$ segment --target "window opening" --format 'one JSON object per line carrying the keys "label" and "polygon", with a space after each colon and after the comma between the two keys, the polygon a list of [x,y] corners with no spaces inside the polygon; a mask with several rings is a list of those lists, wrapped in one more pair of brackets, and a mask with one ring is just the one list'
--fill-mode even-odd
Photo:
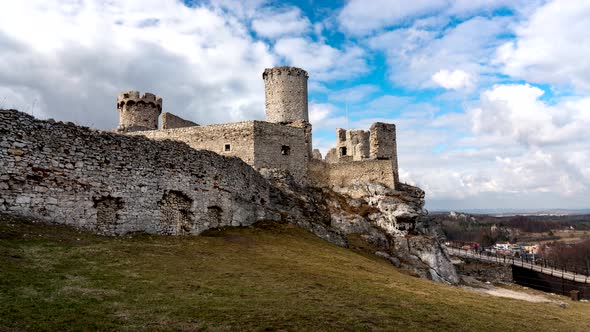
{"label": "window opening", "polygon": [[281,148],[281,154],[284,155],[289,155],[290,153],[290,147],[286,145],[282,145]]}

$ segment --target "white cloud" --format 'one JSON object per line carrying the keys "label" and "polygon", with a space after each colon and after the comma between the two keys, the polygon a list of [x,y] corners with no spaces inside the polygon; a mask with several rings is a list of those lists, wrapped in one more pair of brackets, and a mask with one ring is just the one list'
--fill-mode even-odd
{"label": "white cloud", "polygon": [[278,40],[274,46],[274,50],[277,54],[286,59],[288,64],[299,67],[305,67],[310,74],[310,79],[323,81],[330,80],[335,80],[355,77],[368,71],[369,67],[365,58],[366,54],[365,50],[357,46],[352,45],[339,49],[322,42],[315,42],[306,38],[299,37],[297,38],[282,38]]}
{"label": "white cloud", "polygon": [[350,0],[339,13],[338,20],[341,30],[350,35],[357,36],[362,36],[377,32],[385,28],[407,26],[412,22],[416,26],[426,27],[431,26],[437,26],[453,17],[463,18],[490,13],[495,10],[505,8],[517,12],[526,12],[544,0],[415,0],[411,1],[397,0]]}
{"label": "white cloud", "polygon": [[379,87],[375,85],[371,84],[362,84],[351,88],[341,89],[337,91],[333,92],[329,94],[329,100],[340,101],[349,103],[358,103],[364,100],[371,95],[376,93],[379,91]]}
{"label": "white cloud", "polygon": [[309,117],[314,131],[324,130],[335,131],[337,127],[344,127],[346,123],[346,118],[340,114],[339,109],[335,106],[331,104],[327,103],[318,103],[312,102],[309,106]]}
{"label": "white cloud", "polygon": [[415,88],[421,88],[438,86],[432,78],[443,68],[458,68],[462,71],[469,74],[471,84],[480,81],[479,76],[494,71],[487,63],[493,56],[497,46],[501,43],[498,37],[507,31],[507,18],[488,18],[477,17],[442,31],[435,31],[417,26],[385,32],[370,38],[368,42],[369,46],[386,54],[386,60],[389,66],[390,78],[397,85]]}
{"label": "white cloud", "polygon": [[522,85],[498,85],[482,93],[480,108],[473,109],[469,112],[473,125],[473,131],[477,134],[510,137],[514,143],[536,146],[552,144],[562,144],[581,139],[585,137],[590,138],[590,133],[586,130],[590,125],[590,98],[562,102],[552,106],[540,100],[545,91],[535,87],[526,84]]}
{"label": "white cloud", "polygon": [[450,90],[469,90],[473,89],[475,84],[472,75],[462,70],[455,70],[451,71],[444,69],[440,70],[432,76],[432,80],[439,85],[444,88]]}
{"label": "white cloud", "polygon": [[551,83],[561,85],[570,85],[577,89],[584,91],[590,91],[590,38],[588,34],[590,30],[590,1],[551,1],[534,12],[529,19],[515,30],[516,40],[508,42],[498,49],[496,62],[502,64],[504,72],[514,77],[525,79],[532,82]]}
{"label": "white cloud", "polygon": [[252,27],[257,35],[268,38],[275,38],[286,35],[300,35],[310,30],[311,26],[310,22],[297,7],[289,9],[291,10],[278,12],[270,11],[261,13],[257,18],[252,21]]}
{"label": "white cloud", "polygon": [[373,0],[369,1],[361,0],[350,0],[340,13],[338,19],[343,30],[348,33],[354,35],[359,35],[366,34],[381,28],[395,25],[400,23],[407,19],[434,12],[443,8],[447,5],[445,0],[415,0],[411,1],[395,0]]}
{"label": "white cloud", "polygon": [[37,96],[37,111],[48,117],[73,121],[101,128],[114,128],[118,115],[113,103],[119,92],[132,89],[156,93],[164,98],[164,110],[203,123],[232,121],[263,117],[263,82],[260,75],[264,68],[272,66],[276,60],[265,43],[253,40],[247,28],[230,14],[207,7],[188,8],[178,1],[164,0],[60,1],[31,0],[24,2],[0,2],[0,47],[3,51],[0,55],[0,91],[5,91],[5,104],[25,110],[32,102],[32,96]]}

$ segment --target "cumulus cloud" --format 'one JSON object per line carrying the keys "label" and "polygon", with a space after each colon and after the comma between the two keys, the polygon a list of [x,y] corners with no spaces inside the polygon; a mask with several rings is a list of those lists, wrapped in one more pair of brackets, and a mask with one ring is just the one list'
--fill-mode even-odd
{"label": "cumulus cloud", "polygon": [[311,28],[311,24],[308,18],[304,16],[302,12],[297,8],[290,8],[289,10],[277,12],[272,11],[264,12],[252,21],[252,26],[257,35],[268,38],[275,38],[286,35],[300,35],[306,32]]}
{"label": "cumulus cloud", "polygon": [[[440,31],[433,30],[417,26],[389,31],[376,35],[368,40],[369,46],[385,53],[391,80],[398,85],[419,88],[439,86],[441,84],[433,80],[433,76],[440,72],[442,68],[458,68],[465,73],[469,73],[469,80],[467,76],[457,72],[454,77],[461,76],[465,78],[464,83],[472,84],[477,81],[479,75],[488,73],[493,70],[487,63],[486,59],[491,59],[495,53],[497,47],[502,43],[501,35],[507,32],[507,19],[500,17],[488,18],[476,17],[463,22],[456,26]],[[442,81],[443,76],[451,76],[452,72],[447,75],[443,72],[437,77]]]}
{"label": "cumulus cloud", "polygon": [[338,18],[342,28],[348,33],[362,35],[384,27],[391,26],[398,24],[406,19],[430,13],[443,8],[446,6],[446,1],[426,0],[402,1],[404,0],[375,0],[371,1],[357,0],[350,0],[340,13]]}
{"label": "cumulus cloud", "polygon": [[554,144],[561,144],[579,140],[585,137],[590,138],[587,128],[590,124],[590,98],[566,101],[553,105],[549,105],[539,99],[545,91],[528,84],[519,84],[515,85],[496,85],[492,89],[482,92],[481,106],[468,112],[472,121],[474,133],[479,134],[504,136],[510,138],[516,143],[535,146]]}
{"label": "cumulus cloud", "polygon": [[101,128],[116,127],[117,115],[114,101],[119,92],[132,89],[153,92],[164,98],[164,109],[201,123],[220,122],[263,117],[263,83],[259,73],[276,62],[267,44],[252,39],[247,28],[230,14],[201,6],[190,8],[174,0],[158,1],[56,1],[34,0],[25,2],[0,2],[0,45],[4,45],[0,60],[0,91],[4,91],[5,105],[25,109],[35,101],[39,114],[64,120],[69,120]]}
{"label": "cumulus cloud", "polygon": [[348,46],[341,49],[333,47],[323,42],[316,42],[304,37],[299,37],[295,38],[281,38],[275,44],[273,49],[277,54],[285,59],[288,64],[295,66],[304,66],[310,74],[310,79],[323,81],[350,78],[357,76],[368,71],[369,67],[365,58],[367,52],[360,47],[353,45]]}
{"label": "cumulus cloud", "polygon": [[590,31],[590,1],[551,1],[538,9],[521,25],[515,29],[516,39],[506,43],[498,49],[496,61],[502,65],[505,73],[515,77],[525,79],[532,82],[552,83],[560,85],[568,85],[585,92],[590,91],[590,43],[588,43],[588,31]]}
{"label": "cumulus cloud", "polygon": [[427,22],[429,26],[434,20],[438,22],[445,21],[452,17],[457,17],[461,18],[488,13],[498,9],[505,8],[516,11],[524,11],[544,0],[416,0],[412,1],[394,0],[349,0],[338,15],[338,21],[342,30],[351,35],[361,36],[370,34],[386,28],[405,26],[415,23],[422,24]]}
{"label": "cumulus cloud", "polygon": [[371,95],[376,93],[380,90],[378,86],[371,84],[363,84],[350,88],[340,89],[340,90],[333,92],[329,95],[329,100],[340,101],[350,103],[358,103],[366,99]]}
{"label": "cumulus cloud", "polygon": [[450,90],[469,90],[473,89],[475,84],[472,75],[462,70],[455,70],[451,71],[444,69],[437,71],[432,77],[432,80],[439,85],[444,88]]}

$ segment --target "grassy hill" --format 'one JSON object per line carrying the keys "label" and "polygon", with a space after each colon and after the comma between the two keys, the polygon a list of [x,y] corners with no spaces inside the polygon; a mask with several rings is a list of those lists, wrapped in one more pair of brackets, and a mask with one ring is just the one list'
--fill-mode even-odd
{"label": "grassy hill", "polygon": [[142,235],[114,238],[91,235],[67,227],[22,221],[3,216],[0,221],[0,331],[23,330],[273,330],[383,330],[526,331],[590,331],[590,303],[570,303],[565,310],[554,304],[525,302],[482,295],[420,279],[404,274],[383,260],[331,245],[302,230],[286,225],[224,230],[197,237],[173,237]]}

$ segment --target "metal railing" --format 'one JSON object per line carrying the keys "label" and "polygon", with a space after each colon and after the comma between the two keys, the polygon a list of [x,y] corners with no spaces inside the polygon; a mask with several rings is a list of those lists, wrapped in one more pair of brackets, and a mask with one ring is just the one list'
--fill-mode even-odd
{"label": "metal railing", "polygon": [[563,279],[587,284],[590,283],[590,277],[587,268],[584,272],[577,269],[568,270],[564,267],[558,267],[547,264],[547,261],[541,259],[538,263],[536,260],[527,260],[523,258],[501,255],[495,255],[488,252],[469,249],[456,248],[451,246],[446,246],[450,255],[476,259],[483,261],[490,262],[498,264],[513,265],[539,272],[549,275],[559,277]]}

